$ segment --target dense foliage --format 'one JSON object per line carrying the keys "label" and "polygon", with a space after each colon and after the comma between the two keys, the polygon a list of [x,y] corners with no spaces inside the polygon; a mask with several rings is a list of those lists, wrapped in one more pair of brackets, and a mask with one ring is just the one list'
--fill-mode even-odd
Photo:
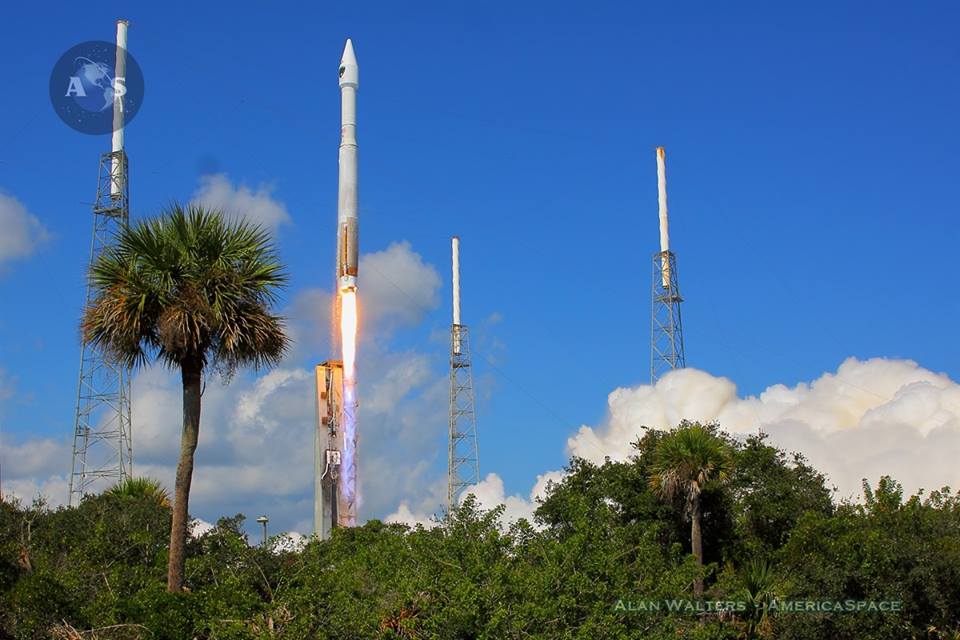
{"label": "dense foliage", "polygon": [[[522,520],[505,528],[500,510],[484,511],[470,498],[438,525],[428,529],[373,521],[353,529],[338,529],[331,540],[292,548],[280,539],[253,547],[242,532],[243,516],[227,518],[188,544],[184,593],[168,593],[165,586],[170,507],[152,491],[124,490],[87,498],[76,509],[0,504],[0,638],[418,638],[445,639],[808,638],[853,639],[958,638],[960,631],[960,495],[947,490],[907,498],[889,477],[866,489],[863,504],[834,504],[823,477],[798,456],[789,456],[754,436],[742,443],[706,427],[732,457],[725,482],[704,483],[700,493],[704,565],[691,556],[690,512],[684,495],[667,499],[651,488],[651,475],[663,470],[661,444],[671,435],[648,430],[630,461],[598,464],[572,459],[566,476],[541,503],[534,524]],[[897,611],[784,611],[782,605],[795,601],[897,602]],[[699,604],[702,611],[643,610],[650,602]],[[716,602],[750,604],[735,611],[717,611]],[[705,580],[703,601],[691,599],[698,578]]]}

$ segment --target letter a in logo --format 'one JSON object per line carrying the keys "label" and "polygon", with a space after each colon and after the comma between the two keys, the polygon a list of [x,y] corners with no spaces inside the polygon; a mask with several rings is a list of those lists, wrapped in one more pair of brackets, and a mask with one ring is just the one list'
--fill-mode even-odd
{"label": "letter a in logo", "polygon": [[79,77],[71,76],[69,84],[66,92],[65,97],[74,97],[72,96],[86,97],[85,91]]}

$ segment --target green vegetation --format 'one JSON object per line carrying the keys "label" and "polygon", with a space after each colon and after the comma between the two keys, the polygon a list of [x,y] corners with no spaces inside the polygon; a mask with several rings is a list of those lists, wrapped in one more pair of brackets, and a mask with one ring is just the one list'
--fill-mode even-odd
{"label": "green vegetation", "polygon": [[132,477],[119,482],[107,490],[106,494],[123,499],[152,501],[163,507],[170,507],[169,495],[165,488],[157,481],[147,477]]}
{"label": "green vegetation", "polygon": [[[151,491],[118,490],[87,498],[76,509],[0,504],[0,638],[326,638],[519,639],[523,638],[656,639],[812,638],[857,639],[957,638],[960,631],[960,495],[946,490],[907,498],[889,477],[866,489],[864,504],[834,504],[823,477],[797,456],[789,456],[754,436],[740,443],[712,426],[684,424],[672,432],[646,431],[630,461],[596,465],[576,458],[540,505],[535,523],[520,521],[504,529],[500,510],[483,511],[470,498],[434,529],[370,522],[360,528],[336,530],[330,542],[311,541],[300,550],[250,545],[242,532],[243,516],[221,519],[213,530],[187,541],[183,592],[168,593],[165,582],[171,512]],[[690,488],[662,492],[664,473],[674,469],[678,483],[690,469],[707,466],[713,470],[698,476],[703,563],[692,553]],[[895,611],[784,611],[796,601],[899,603]],[[749,603],[739,610],[673,611],[647,603],[691,602],[699,580],[703,580],[703,602]],[[682,448],[703,453],[694,466],[675,464]]]}
{"label": "green vegetation", "polygon": [[267,232],[243,222],[228,223],[220,213],[174,205],[160,217],[125,228],[91,267],[93,298],[83,315],[82,329],[87,340],[118,361],[134,367],[154,358],[181,371],[183,390],[183,421],[169,544],[168,591],[180,591],[183,584],[189,495],[199,434],[203,373],[214,367],[227,378],[240,366],[262,366],[279,362],[287,345],[281,319],[269,312],[277,290],[286,280]]}

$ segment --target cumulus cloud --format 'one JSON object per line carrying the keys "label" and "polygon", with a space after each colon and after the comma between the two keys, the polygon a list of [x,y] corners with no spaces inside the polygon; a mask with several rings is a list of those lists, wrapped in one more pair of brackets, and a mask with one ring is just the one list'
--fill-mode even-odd
{"label": "cumulus cloud", "polygon": [[439,522],[436,518],[419,513],[415,513],[410,507],[407,501],[401,501],[397,510],[384,518],[385,522],[391,524],[406,524],[412,527],[419,526],[429,529],[435,527]]}
{"label": "cumulus cloud", "polygon": [[245,185],[234,185],[225,174],[219,173],[201,176],[200,183],[191,200],[192,204],[198,204],[213,209],[219,209],[229,215],[238,217],[262,226],[269,230],[274,231],[280,226],[291,221],[285,205],[273,197],[273,186],[262,184],[253,189]]}
{"label": "cumulus cloud", "polygon": [[189,529],[189,535],[193,538],[198,538],[211,531],[215,528],[215,525],[201,519],[194,519],[190,522]]}
{"label": "cumulus cloud", "polygon": [[[719,422],[725,431],[741,435],[765,432],[774,446],[804,454],[813,466],[825,473],[841,498],[860,499],[862,478],[875,483],[881,475],[892,475],[909,492],[937,489],[945,485],[960,487],[960,469],[955,462],[960,455],[960,386],[946,376],[926,370],[913,361],[876,358],[864,361],[850,357],[834,372],[826,373],[818,379],[791,387],[781,384],[772,385],[757,396],[740,397],[733,381],[691,368],[671,372],[652,385],[616,389],[608,396],[608,418],[598,426],[583,426],[566,440],[568,453],[601,464],[607,456],[614,460],[626,460],[634,451],[631,444],[642,436],[644,427],[669,429],[684,419]],[[486,509],[505,504],[505,521],[531,516],[549,483],[562,481],[562,472],[552,471],[539,475],[528,497],[506,494],[501,478],[493,473],[469,489]],[[390,517],[394,521],[416,522],[424,517],[423,512],[410,509],[408,499]]]}
{"label": "cumulus cloud", "polygon": [[662,377],[655,386],[615,389],[608,398],[609,418],[601,427],[583,427],[567,441],[570,453],[599,463],[606,455],[623,460],[631,454],[631,443],[641,435],[641,425],[662,428],[677,424],[681,418],[703,421],[718,421],[723,429],[736,434],[766,432],[774,445],[804,454],[814,466],[826,473],[841,497],[859,496],[863,477],[875,482],[881,474],[893,475],[909,491],[960,485],[960,468],[954,463],[960,452],[960,386],[942,374],[933,373],[908,360],[872,359],[863,361],[850,357],[833,373],[826,373],[815,381],[794,386],[775,384],[756,396],[739,398],[734,382],[693,369],[679,370]]}
{"label": "cumulus cloud", "polygon": [[[502,520],[505,524],[524,518],[533,523],[533,515],[539,504],[538,500],[546,496],[552,483],[560,483],[565,475],[563,471],[551,471],[539,475],[532,489],[526,497],[517,494],[507,495],[502,478],[497,473],[490,473],[478,483],[465,488],[461,496],[461,500],[472,494],[481,508],[488,510],[504,505]],[[411,525],[435,523],[435,518],[424,512],[412,510],[407,500],[403,500],[397,510],[386,517],[386,522],[397,522]]]}
{"label": "cumulus cloud", "polygon": [[561,482],[565,473],[561,471],[550,471],[539,475],[532,489],[526,497],[518,495],[506,495],[502,479],[495,473],[490,473],[480,482],[465,489],[464,495],[473,494],[482,508],[491,509],[500,505],[504,506],[503,521],[510,522],[523,518],[532,522],[534,512],[538,505],[538,499],[545,497],[551,484]]}
{"label": "cumulus cloud", "polygon": [[[312,369],[281,367],[265,374],[237,379],[227,388],[214,378],[206,382],[200,440],[191,496],[191,512],[208,520],[242,511],[251,518],[265,512],[280,530],[312,531],[313,436],[315,425],[314,375]],[[429,460],[443,440],[445,397],[435,392],[434,380],[443,377],[429,366],[423,355],[414,353],[369,354],[376,364],[367,378],[361,378],[360,440],[362,517],[376,517],[386,512],[404,496],[416,492],[428,478]],[[179,377],[155,366],[139,375],[134,383],[133,427],[135,436],[136,473],[156,477],[172,488],[177,457],[180,419]]]}
{"label": "cumulus cloud", "polygon": [[22,203],[12,196],[0,192],[0,227],[3,231],[0,235],[0,270],[4,267],[8,262],[29,257],[50,238],[50,234],[36,216],[32,215]]}
{"label": "cumulus cloud", "polygon": [[360,260],[359,271],[361,275],[360,286],[362,293],[361,321],[367,326],[376,326],[381,329],[396,325],[407,326],[413,325],[420,321],[425,313],[437,307],[439,300],[438,292],[441,284],[440,276],[433,266],[425,263],[420,255],[413,251],[408,241],[390,244],[385,250],[363,255]]}
{"label": "cumulus cloud", "polygon": [[[434,266],[426,263],[408,242],[394,242],[384,250],[360,255],[359,271],[361,340],[365,353],[370,353],[370,348],[382,349],[398,329],[417,325],[428,312],[439,305],[440,276]],[[331,305],[334,299],[331,290],[322,288],[309,288],[299,291],[284,314],[289,320],[288,330],[294,346],[287,360],[296,362],[319,353],[328,354],[336,328],[332,321]],[[380,343],[379,347],[370,343]]]}

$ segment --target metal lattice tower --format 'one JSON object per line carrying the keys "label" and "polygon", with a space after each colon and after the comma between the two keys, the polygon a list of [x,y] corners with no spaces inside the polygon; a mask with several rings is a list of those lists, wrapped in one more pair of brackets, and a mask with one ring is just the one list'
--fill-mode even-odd
{"label": "metal lattice tower", "polygon": [[456,502],[463,489],[479,482],[478,446],[469,333],[468,327],[461,323],[460,304],[459,238],[455,236],[452,240],[452,311],[450,369],[450,390],[448,460],[448,481],[447,504],[448,513],[456,506]]}
{"label": "metal lattice tower", "polygon": [[[101,479],[119,481],[132,475],[131,415],[130,406],[130,368],[112,361],[83,338],[81,352],[72,459],[72,469],[69,486],[69,504],[74,505]],[[127,225],[129,218],[128,167],[126,153],[122,150],[101,154],[96,201],[93,208],[94,219],[90,262],[91,267],[119,230]],[[94,291],[88,279],[84,308],[91,303]]]}
{"label": "metal lattice tower", "polygon": [[670,250],[654,254],[653,259],[652,305],[651,324],[651,383],[655,383],[660,376],[672,370],[685,367],[684,345],[680,304],[683,300],[679,289],[675,255]]}
{"label": "metal lattice tower", "polygon": [[479,482],[479,470],[477,432],[468,327],[461,324],[452,324],[451,332],[449,438],[448,457],[448,492],[447,501],[448,511],[455,507],[457,499],[464,488]]}

